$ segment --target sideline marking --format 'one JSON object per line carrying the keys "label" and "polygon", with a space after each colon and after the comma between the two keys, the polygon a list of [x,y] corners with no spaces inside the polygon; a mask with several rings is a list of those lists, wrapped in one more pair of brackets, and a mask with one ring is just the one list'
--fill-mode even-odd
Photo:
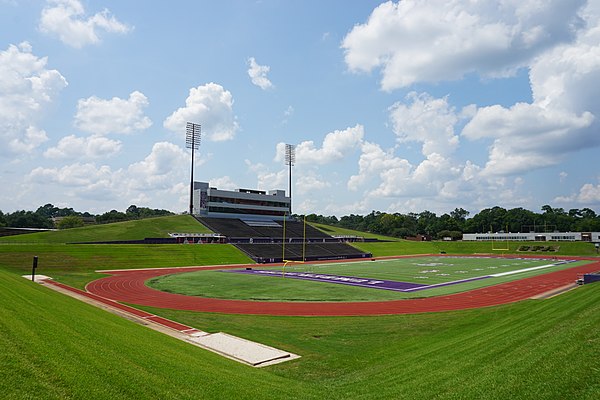
{"label": "sideline marking", "polygon": [[492,277],[498,277],[510,275],[525,272],[552,267],[565,264],[574,262],[576,260],[565,260],[563,261],[554,263],[540,266],[532,267],[527,268],[518,270],[504,272],[490,275]]}
{"label": "sideline marking", "polygon": [[400,281],[382,280],[350,276],[317,273],[289,271],[284,274],[280,271],[276,270],[252,269],[234,269],[220,270],[223,272],[276,277],[288,277],[294,279],[341,284],[402,292],[409,292],[418,291],[447,286],[490,278],[501,277],[553,267],[577,261],[575,260],[561,260],[554,263],[494,274],[478,276],[469,278],[429,285]]}

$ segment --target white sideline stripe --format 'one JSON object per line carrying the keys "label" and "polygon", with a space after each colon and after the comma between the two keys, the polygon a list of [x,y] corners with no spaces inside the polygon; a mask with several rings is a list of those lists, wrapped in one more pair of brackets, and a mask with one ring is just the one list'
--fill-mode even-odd
{"label": "white sideline stripe", "polygon": [[408,292],[420,290],[424,290],[441,286],[447,286],[457,284],[464,282],[468,282],[477,280],[482,279],[487,277],[491,277],[494,275],[484,275],[486,276],[481,276],[470,278],[466,278],[464,279],[447,282],[437,283],[439,284],[425,285],[420,287],[405,289],[401,291]]}
{"label": "white sideline stripe", "polygon": [[499,277],[520,273],[525,272],[542,269],[550,267],[557,266],[557,264],[547,264],[549,265],[545,265],[533,267],[517,270],[500,273],[490,275],[488,276],[495,277]]}

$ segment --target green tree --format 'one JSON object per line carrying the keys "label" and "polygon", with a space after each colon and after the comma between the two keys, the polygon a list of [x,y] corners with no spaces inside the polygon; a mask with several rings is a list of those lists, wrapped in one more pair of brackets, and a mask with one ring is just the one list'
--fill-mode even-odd
{"label": "green tree", "polygon": [[123,221],[128,220],[127,215],[124,213],[120,212],[116,210],[112,210],[110,211],[105,213],[97,217],[96,220],[99,223],[107,223]]}
{"label": "green tree", "polygon": [[84,226],[84,222],[82,218],[80,216],[72,215],[70,216],[66,216],[61,219],[57,224],[57,228],[62,230],[63,229],[67,229],[79,227]]}
{"label": "green tree", "polygon": [[11,227],[32,228],[53,228],[53,224],[50,219],[39,214],[29,211],[20,210],[5,216],[6,221],[6,225]]}

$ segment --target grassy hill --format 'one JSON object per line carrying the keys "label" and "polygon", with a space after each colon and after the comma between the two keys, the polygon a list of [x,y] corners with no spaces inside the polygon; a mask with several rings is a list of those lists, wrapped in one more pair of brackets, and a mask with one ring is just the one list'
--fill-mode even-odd
{"label": "grassy hill", "polygon": [[51,243],[65,243],[99,241],[118,240],[132,240],[143,239],[149,237],[166,238],[170,232],[198,233],[207,233],[211,232],[207,228],[192,217],[188,215],[177,215],[128,221],[99,225],[93,225],[57,231],[41,232],[0,238],[0,242],[28,242]]}

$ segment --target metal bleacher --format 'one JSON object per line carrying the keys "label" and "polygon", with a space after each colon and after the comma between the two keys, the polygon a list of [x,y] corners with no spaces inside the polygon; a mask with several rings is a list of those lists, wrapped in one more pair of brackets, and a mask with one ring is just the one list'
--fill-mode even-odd
{"label": "metal bleacher", "polygon": [[214,232],[227,237],[228,241],[259,263],[280,262],[284,260],[306,261],[357,258],[369,258],[371,254],[363,252],[311,226],[298,221],[285,221],[285,235],[282,221],[269,220],[263,221],[250,220],[246,221],[232,218],[213,218],[197,217],[197,220]]}

